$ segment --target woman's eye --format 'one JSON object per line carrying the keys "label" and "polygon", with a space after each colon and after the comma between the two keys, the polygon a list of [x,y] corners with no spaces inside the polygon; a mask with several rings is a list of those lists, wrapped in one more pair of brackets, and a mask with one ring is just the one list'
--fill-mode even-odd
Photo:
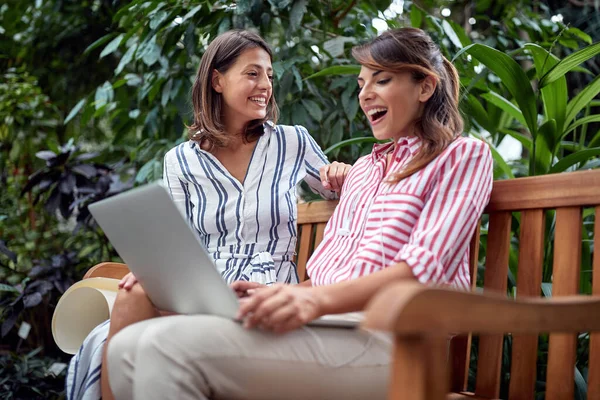
{"label": "woman's eye", "polygon": [[378,84],[383,85],[388,83],[391,79],[392,78],[386,78],[388,79],[384,79],[377,81]]}
{"label": "woman's eye", "polygon": [[259,75],[255,72],[249,72],[248,75],[252,76],[256,76]]}
{"label": "woman's eye", "polygon": [[268,78],[272,83],[274,79],[273,76],[268,76]]}

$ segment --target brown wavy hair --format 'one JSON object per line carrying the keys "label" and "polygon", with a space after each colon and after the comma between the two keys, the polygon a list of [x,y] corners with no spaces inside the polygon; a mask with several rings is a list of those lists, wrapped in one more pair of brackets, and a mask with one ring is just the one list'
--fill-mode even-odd
{"label": "brown wavy hair", "polygon": [[[258,35],[250,31],[238,30],[232,30],[219,35],[210,43],[202,57],[192,90],[192,101],[194,117],[194,123],[188,127],[188,138],[199,143],[205,143],[210,147],[225,147],[229,141],[222,118],[223,102],[222,95],[214,90],[212,83],[213,70],[217,70],[222,74],[227,72],[245,50],[260,48],[266,51],[272,60],[272,51],[266,42]],[[250,121],[246,127],[243,138],[246,142],[252,142],[264,133],[262,125],[269,120],[276,124],[278,116],[278,109],[273,93],[267,106],[267,113],[264,119]]]}
{"label": "brown wavy hair", "polygon": [[361,65],[371,69],[392,72],[410,71],[414,82],[422,82],[426,77],[431,76],[436,80],[436,89],[424,106],[422,115],[415,121],[415,134],[423,141],[419,151],[401,172],[395,174],[390,178],[390,182],[394,183],[419,171],[446,149],[454,140],[462,134],[464,124],[458,107],[460,90],[458,73],[452,63],[444,57],[439,48],[432,40],[430,36],[422,30],[414,28],[402,28],[387,31],[368,43],[353,48],[352,55]]}

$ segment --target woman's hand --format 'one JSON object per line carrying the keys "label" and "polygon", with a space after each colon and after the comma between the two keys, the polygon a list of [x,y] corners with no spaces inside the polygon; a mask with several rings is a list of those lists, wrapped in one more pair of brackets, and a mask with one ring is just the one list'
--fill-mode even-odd
{"label": "woman's hand", "polygon": [[279,333],[290,331],[296,329],[321,316],[321,303],[313,287],[303,287],[296,285],[286,285],[276,284],[272,286],[255,292],[242,301],[236,318],[244,321],[244,327],[248,328],[259,327]]}
{"label": "woman's hand", "polygon": [[130,272],[124,276],[121,280],[118,285],[119,289],[124,289],[128,291],[138,282],[137,278],[133,275],[134,274]]}
{"label": "woman's hand", "polygon": [[347,175],[350,170],[351,165],[343,163],[335,162],[331,163],[320,168],[320,177],[324,188],[340,193],[344,182]]}
{"label": "woman's hand", "polygon": [[230,284],[230,286],[235,292],[238,298],[246,297],[250,295],[256,291],[268,287],[265,285],[254,282],[246,281],[235,281]]}

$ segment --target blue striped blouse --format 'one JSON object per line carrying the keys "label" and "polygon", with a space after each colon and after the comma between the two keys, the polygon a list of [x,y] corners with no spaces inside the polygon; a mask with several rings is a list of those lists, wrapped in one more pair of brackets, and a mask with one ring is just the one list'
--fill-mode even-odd
{"label": "blue striped blouse", "polygon": [[163,179],[175,202],[214,258],[217,268],[228,283],[237,280],[250,280],[265,284],[277,282],[298,283],[298,277],[292,259],[296,248],[297,186],[302,180],[306,181],[312,190],[326,198],[336,198],[336,193],[323,188],[319,176],[319,168],[328,163],[325,155],[304,127],[277,125],[270,123],[264,124],[264,134],[259,138],[251,158],[243,185],[228,172],[215,156],[204,150],[194,141],[185,142],[170,150],[164,158],[164,174]]}

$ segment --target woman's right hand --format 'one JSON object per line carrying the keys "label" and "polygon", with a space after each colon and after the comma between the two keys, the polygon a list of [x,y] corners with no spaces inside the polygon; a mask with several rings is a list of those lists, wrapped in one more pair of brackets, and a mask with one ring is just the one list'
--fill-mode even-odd
{"label": "woman's right hand", "polygon": [[231,282],[230,286],[235,292],[238,298],[242,298],[248,296],[257,290],[268,287],[265,285],[254,282],[246,281],[236,281],[232,283]]}
{"label": "woman's right hand", "polygon": [[133,275],[134,274],[130,272],[124,276],[121,280],[118,285],[119,289],[124,289],[128,291],[138,282],[137,278]]}

